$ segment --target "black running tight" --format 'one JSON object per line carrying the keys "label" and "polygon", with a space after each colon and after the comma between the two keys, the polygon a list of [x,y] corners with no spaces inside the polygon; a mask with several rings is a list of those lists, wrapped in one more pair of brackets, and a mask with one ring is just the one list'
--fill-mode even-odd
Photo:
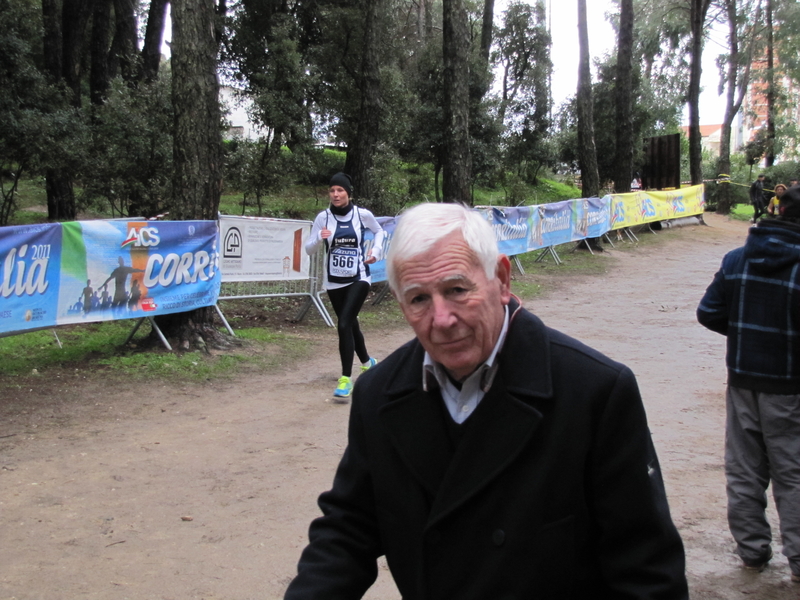
{"label": "black running tight", "polygon": [[368,361],[370,357],[367,351],[363,335],[360,329],[357,317],[369,291],[370,285],[364,281],[359,281],[345,287],[327,290],[327,293],[337,317],[338,323],[339,350],[342,367],[342,375],[351,377],[354,353],[358,355],[360,361],[364,363]]}

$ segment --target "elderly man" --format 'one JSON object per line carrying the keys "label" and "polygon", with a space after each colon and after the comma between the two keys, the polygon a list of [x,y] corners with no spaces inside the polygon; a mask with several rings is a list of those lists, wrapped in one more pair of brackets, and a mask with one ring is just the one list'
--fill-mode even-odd
{"label": "elderly man", "polygon": [[800,187],[793,186],[781,196],[777,218],[760,222],[750,229],[745,245],[728,253],[700,303],[696,313],[699,322],[711,330],[727,336],[726,362],[728,373],[725,457],[729,526],[745,568],[762,571],[772,558],[772,533],[765,511],[767,503],[766,491],[771,481],[780,524],[783,553],[788,559],[792,582],[800,583],[800,299]]}
{"label": "elderly man", "polygon": [[498,251],[491,226],[476,212],[455,204],[422,204],[402,214],[389,253],[387,271],[391,288],[417,337],[358,379],[351,409],[348,444],[331,488],[318,499],[323,515],[310,525],[310,543],[301,556],[297,575],[286,592],[285,599],[360,599],[377,576],[376,558],[384,554],[401,595],[405,600],[586,599],[688,599],[682,543],[670,517],[658,463],[634,376],[629,369],[547,326],[523,308],[510,291],[510,262]]}

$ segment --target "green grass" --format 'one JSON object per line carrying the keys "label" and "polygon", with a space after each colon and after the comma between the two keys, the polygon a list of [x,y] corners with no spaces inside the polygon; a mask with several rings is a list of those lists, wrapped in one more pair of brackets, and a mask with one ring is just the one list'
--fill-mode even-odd
{"label": "green grass", "polygon": [[[311,345],[298,337],[262,328],[252,328],[237,330],[237,338],[244,341],[243,347],[227,352],[213,352],[209,354],[198,352],[169,352],[162,348],[137,348],[146,337],[148,329],[139,330],[131,345],[123,345],[134,325],[132,320],[118,321],[69,326],[0,338],[0,353],[3,357],[2,376],[44,376],[59,369],[92,370],[100,369],[134,380],[150,378],[168,378],[172,381],[228,378],[249,367],[263,369],[276,367],[287,360],[298,360],[308,354]],[[57,344],[56,333],[63,347]]]}
{"label": "green grass", "polygon": [[[606,265],[604,261],[598,260],[601,256],[593,255],[585,250],[572,251],[577,246],[575,242],[555,246],[555,250],[562,262],[558,266],[550,255],[546,255],[542,261],[536,262],[537,257],[541,254],[542,250],[533,251],[518,256],[526,274],[541,273],[564,276],[577,274],[582,275],[599,275],[605,273]],[[512,271],[516,273],[516,266],[512,264]]]}
{"label": "green grass", "polygon": [[18,208],[23,210],[35,206],[47,206],[47,200],[44,178],[24,178],[20,180],[17,190],[17,202]]}
{"label": "green grass", "polygon": [[181,380],[206,380],[230,377],[242,366],[253,361],[252,357],[231,354],[227,355],[210,356],[197,352],[189,352],[181,354],[144,351],[146,352],[129,352],[97,360],[96,363],[132,379],[168,378],[172,381]]}
{"label": "green grass", "polygon": [[744,221],[748,221],[752,220],[754,213],[754,207],[750,204],[737,204],[733,206],[730,215],[730,217],[734,219]]}
{"label": "green grass", "polygon": [[[44,330],[25,333],[18,335],[0,338],[0,353],[3,357],[3,373],[7,375],[42,374],[53,368],[70,366],[81,363],[92,357],[101,358],[112,356],[119,352],[119,347],[123,344],[133,325],[131,321],[115,321],[117,322],[96,323],[63,327],[53,330]],[[61,342],[63,347],[59,347],[56,335]]]}

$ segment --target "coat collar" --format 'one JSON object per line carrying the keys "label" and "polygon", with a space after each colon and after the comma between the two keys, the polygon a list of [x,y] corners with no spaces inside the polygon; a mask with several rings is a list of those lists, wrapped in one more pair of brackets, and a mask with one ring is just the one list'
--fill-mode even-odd
{"label": "coat collar", "polygon": [[[506,339],[499,356],[500,370],[503,374],[507,391],[526,397],[546,398],[552,396],[549,338],[546,328],[540,319],[522,307],[517,297],[512,296],[509,306],[509,326]],[[388,398],[397,398],[413,391],[422,389],[422,365],[424,350],[416,338],[403,348],[405,356],[400,360],[389,378],[386,389]],[[521,356],[525,356],[525,365],[521,365]]]}
{"label": "coat collar", "polygon": [[464,435],[454,455],[451,454],[438,391],[426,392],[422,390],[422,362],[424,350],[416,339],[405,347],[405,354],[391,375],[387,387],[388,402],[380,409],[380,417],[394,446],[413,475],[434,498],[428,526],[437,522],[480,491],[504,470],[527,444],[542,418],[541,402],[548,402],[552,395],[549,346],[547,330],[539,319],[521,307],[516,299],[511,299],[509,332],[499,357],[500,367],[493,385],[471,417],[464,423]]}

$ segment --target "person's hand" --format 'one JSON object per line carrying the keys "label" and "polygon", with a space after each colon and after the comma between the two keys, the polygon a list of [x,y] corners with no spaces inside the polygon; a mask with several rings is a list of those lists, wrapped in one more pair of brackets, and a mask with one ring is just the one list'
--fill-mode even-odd
{"label": "person's hand", "polygon": [[332,236],[332,232],[326,228],[322,228],[320,231],[320,236],[322,239],[326,239]]}
{"label": "person's hand", "polygon": [[377,262],[377,258],[374,256],[370,255],[370,257],[365,260],[364,263],[364,264],[369,265],[374,263]]}

